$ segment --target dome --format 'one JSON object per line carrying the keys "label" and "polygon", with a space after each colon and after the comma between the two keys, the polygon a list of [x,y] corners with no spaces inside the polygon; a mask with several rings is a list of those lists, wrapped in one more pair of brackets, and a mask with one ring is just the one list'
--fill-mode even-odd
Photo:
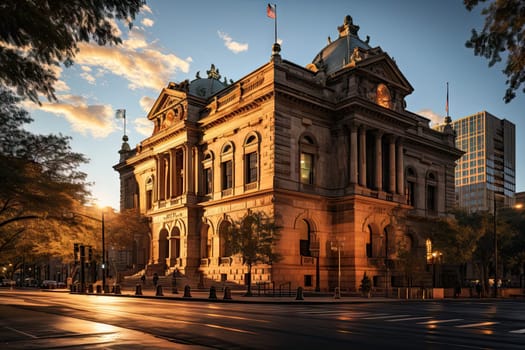
{"label": "dome", "polygon": [[344,20],[344,24],[338,28],[339,32],[339,38],[334,41],[329,40],[329,44],[319,52],[312,62],[312,64],[307,66],[309,69],[316,70],[324,70],[327,74],[331,74],[339,70],[351,62],[353,53],[356,48],[359,50],[368,50],[372,48],[368,45],[368,37],[367,41],[363,41],[358,37],[359,26],[353,24],[352,17],[348,15]]}
{"label": "dome", "polygon": [[215,94],[227,86],[227,82],[222,82],[219,80],[221,77],[218,70],[212,63],[210,70],[207,70],[208,78],[201,78],[198,71],[196,75],[196,79],[192,80],[189,84],[189,94],[196,96],[203,98],[207,98]]}

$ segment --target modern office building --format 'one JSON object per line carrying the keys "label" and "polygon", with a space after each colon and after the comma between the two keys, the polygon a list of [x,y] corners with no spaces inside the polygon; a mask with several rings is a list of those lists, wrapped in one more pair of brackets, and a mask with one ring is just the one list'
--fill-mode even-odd
{"label": "modern office building", "polygon": [[229,226],[256,211],[275,219],[281,230],[276,249],[282,258],[279,262],[258,264],[252,268],[252,282],[327,291],[339,286],[346,291],[357,292],[365,272],[373,281],[374,288],[387,292],[392,286],[407,283],[430,286],[432,276],[427,264],[432,255],[429,232],[421,226],[425,219],[443,216],[454,206],[454,166],[461,153],[455,146],[454,132],[448,123],[442,132],[431,129],[428,119],[406,110],[405,97],[414,90],[391,57],[379,47],[373,47],[358,36],[359,28],[348,15],[338,28],[339,38],[329,41],[306,67],[282,59],[279,44],[274,44],[270,60],[235,82],[224,82],[213,64],[205,77],[198,74],[194,80],[167,84],[146,117],[154,124],[153,134],[131,149],[125,138],[115,170],[119,172],[121,184],[121,209],[135,208],[150,219],[151,231],[136,240],[137,265],[145,267],[147,273],[170,273],[176,270],[189,279],[208,286],[215,283],[245,283],[247,268],[240,256],[231,254],[227,246]]}
{"label": "modern office building", "polygon": [[515,124],[505,119],[500,119],[485,111],[481,112],[453,121],[452,125],[456,133],[456,147],[466,152],[457,163],[455,174],[456,197],[458,206],[473,211],[488,211],[493,212],[494,207],[510,207],[514,205],[515,199]]}

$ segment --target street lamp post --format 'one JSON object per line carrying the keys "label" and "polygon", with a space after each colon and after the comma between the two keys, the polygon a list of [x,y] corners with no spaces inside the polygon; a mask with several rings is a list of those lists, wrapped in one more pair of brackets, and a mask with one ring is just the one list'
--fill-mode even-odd
{"label": "street lamp post", "polygon": [[320,249],[319,239],[318,238],[312,242],[310,248],[311,255],[316,259],[316,277],[315,288],[315,292],[320,292],[320,269],[319,265]]}
{"label": "street lamp post", "polygon": [[335,293],[335,298],[338,299],[340,298],[341,288],[341,249],[343,245],[344,247],[344,242],[343,242],[339,240],[334,241],[336,242],[335,246],[333,240],[331,243],[331,247],[332,251],[333,251],[337,250],[338,254],[338,282],[337,293]]}
{"label": "street lamp post", "polygon": [[494,297],[497,298],[498,294],[497,290],[498,286],[497,287],[498,279],[498,254],[497,233],[497,214],[496,197],[496,193],[494,190],[493,199],[493,204],[494,208],[493,219],[494,249],[494,269],[495,267],[494,276]]}
{"label": "street lamp post", "polygon": [[104,212],[102,211],[101,223],[102,229],[101,228],[102,234],[102,290],[105,294],[106,292],[106,278],[105,267],[106,269],[105,262],[105,229]]}

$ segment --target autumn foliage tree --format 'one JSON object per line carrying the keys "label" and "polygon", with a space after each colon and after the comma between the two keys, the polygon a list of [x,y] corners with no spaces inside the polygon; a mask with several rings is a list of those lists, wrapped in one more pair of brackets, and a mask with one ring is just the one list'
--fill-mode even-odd
{"label": "autumn foliage tree", "polygon": [[88,1],[0,0],[0,86],[14,89],[20,97],[28,98],[34,102],[39,102],[39,94],[43,95],[50,100],[56,100],[54,85],[57,80],[57,71],[55,67],[61,64],[71,66],[78,51],[78,43],[92,41],[100,45],[115,45],[121,43],[120,33],[113,22],[115,19],[127,21],[130,27],[135,16],[145,4],[145,0],[110,0]]}
{"label": "autumn foliage tree", "polygon": [[252,266],[258,263],[270,264],[278,261],[282,258],[275,250],[275,244],[280,238],[279,233],[280,227],[276,224],[274,220],[262,212],[249,212],[245,217],[240,220],[232,222],[229,226],[227,243],[230,251],[233,255],[238,254],[242,257],[244,264],[248,267],[247,280],[247,295],[251,297],[251,276]]}
{"label": "autumn foliage tree", "polygon": [[[473,49],[475,55],[488,58],[490,67],[503,60],[502,55],[506,57],[506,63],[503,72],[508,78],[506,82],[508,86],[503,100],[507,103],[516,97],[516,93],[525,82],[525,2],[522,0],[507,0],[505,1],[492,1],[480,12],[485,18],[485,23],[483,29],[479,32],[473,28],[471,38],[466,42],[466,46]],[[464,4],[469,11],[473,10],[476,6],[487,0],[464,0]],[[525,92],[525,86],[522,91]]]}

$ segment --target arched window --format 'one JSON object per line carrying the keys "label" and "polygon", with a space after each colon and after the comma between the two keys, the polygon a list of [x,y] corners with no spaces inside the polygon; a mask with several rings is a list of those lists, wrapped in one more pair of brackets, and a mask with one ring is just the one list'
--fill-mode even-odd
{"label": "arched window", "polygon": [[368,225],[367,228],[367,232],[365,232],[366,236],[365,238],[366,242],[366,255],[369,259],[370,258],[373,256],[372,249],[372,244],[373,240],[372,235],[372,229],[370,225]]}
{"label": "arched window", "polygon": [[234,181],[234,172],[233,155],[234,151],[232,143],[228,143],[223,146],[221,154],[221,188],[223,195],[228,195],[232,194],[232,190]]}
{"label": "arched window", "polygon": [[416,189],[417,177],[416,173],[414,169],[410,167],[409,166],[406,170],[406,183],[405,192],[407,204],[416,207]]}
{"label": "arched window", "polygon": [[174,227],[172,231],[171,232],[171,238],[170,243],[171,241],[171,248],[170,246],[171,251],[170,258],[179,258],[181,254],[180,248],[181,244],[181,238],[180,231],[178,227]]}
{"label": "arched window", "polygon": [[432,214],[437,212],[437,179],[434,173],[430,172],[427,174],[426,183],[426,208],[428,213]]}
{"label": "arched window", "polygon": [[145,196],[146,196],[145,200],[146,210],[151,210],[153,206],[153,193],[154,183],[153,176],[151,176],[147,178],[145,185]]}
{"label": "arched window", "polygon": [[208,195],[213,193],[213,153],[211,152],[207,152],[204,154],[204,158],[202,162],[203,174],[203,194]]}
{"label": "arched window", "polygon": [[229,229],[231,225],[231,223],[227,221],[222,221],[219,227],[219,253],[220,257],[227,257],[231,256],[231,252],[228,244],[229,238]]}
{"label": "arched window", "polygon": [[169,249],[168,232],[166,229],[162,229],[159,234],[158,247],[158,257],[159,263],[165,263],[165,259],[169,257]]}
{"label": "arched window", "polygon": [[309,223],[305,220],[301,220],[299,224],[300,236],[300,255],[303,256],[311,256],[311,252],[310,248],[311,242],[311,229]]}
{"label": "arched window", "polygon": [[308,185],[315,185],[315,170],[316,162],[317,146],[314,137],[311,135],[303,135],[300,139],[300,160],[300,183]]}
{"label": "arched window", "polygon": [[257,134],[253,132],[248,135],[245,141],[244,146],[244,179],[245,189],[255,189],[259,176],[259,145],[260,143]]}

